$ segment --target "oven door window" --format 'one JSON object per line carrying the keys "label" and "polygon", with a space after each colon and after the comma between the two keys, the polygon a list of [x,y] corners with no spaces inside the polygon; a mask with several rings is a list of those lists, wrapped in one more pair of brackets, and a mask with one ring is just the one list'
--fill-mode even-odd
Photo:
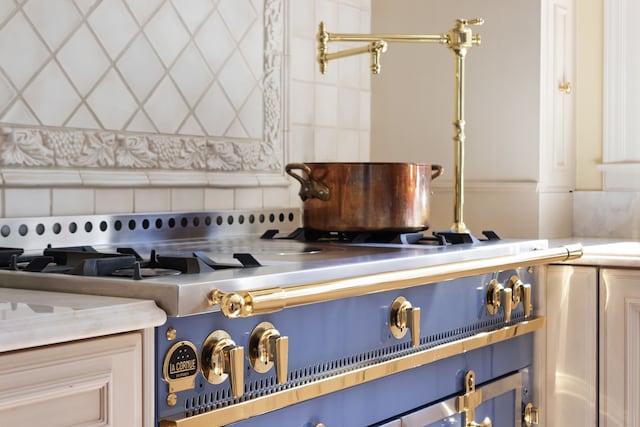
{"label": "oven door window", "polygon": [[[475,408],[475,420],[467,420],[468,422],[474,421],[480,424],[488,417],[491,421],[493,426],[520,426],[522,422],[522,373],[517,373],[478,387],[482,392],[482,403]],[[456,411],[456,403],[458,397],[454,397],[418,410],[390,422],[380,425],[380,427],[448,427],[465,425],[465,415]]]}

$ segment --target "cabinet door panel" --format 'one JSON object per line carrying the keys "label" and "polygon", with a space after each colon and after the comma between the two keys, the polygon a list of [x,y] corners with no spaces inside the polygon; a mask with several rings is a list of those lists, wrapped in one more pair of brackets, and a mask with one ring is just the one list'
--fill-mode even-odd
{"label": "cabinet door panel", "polygon": [[601,269],[600,278],[600,314],[601,318],[600,333],[600,426],[607,427],[640,426],[640,362],[640,270]]}
{"label": "cabinet door panel", "polygon": [[137,333],[121,335],[8,353],[0,355],[0,425],[29,426],[33,425],[62,426],[142,426],[142,366],[141,335]]}

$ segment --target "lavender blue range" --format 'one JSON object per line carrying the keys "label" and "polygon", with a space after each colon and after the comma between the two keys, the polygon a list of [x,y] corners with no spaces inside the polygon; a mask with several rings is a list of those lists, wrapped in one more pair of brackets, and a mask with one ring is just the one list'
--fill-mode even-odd
{"label": "lavender blue range", "polygon": [[480,425],[507,426],[536,424],[536,412],[530,384],[534,331],[544,326],[544,318],[535,315],[533,266],[580,255],[568,248],[546,249],[546,241],[502,240],[490,232],[479,240],[472,236],[433,236],[426,234],[368,236],[298,232],[290,233],[300,221],[298,210],[265,212],[208,212],[48,218],[6,219],[0,225],[0,245],[8,249],[4,258],[0,252],[0,283],[22,288],[152,299],[168,313],[167,323],[155,329],[155,425],[160,427],[271,426],[321,427],[377,425],[381,426]]}

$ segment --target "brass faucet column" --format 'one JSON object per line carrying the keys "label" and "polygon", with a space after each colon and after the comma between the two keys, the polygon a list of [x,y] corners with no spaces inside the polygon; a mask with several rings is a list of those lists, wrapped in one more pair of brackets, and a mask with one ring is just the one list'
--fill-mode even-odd
{"label": "brass faucet column", "polygon": [[467,50],[475,44],[480,44],[481,40],[479,35],[473,35],[469,25],[479,25],[483,24],[483,19],[466,20],[458,19],[455,24],[454,28],[449,31],[447,35],[448,41],[447,45],[455,53],[455,66],[454,71],[455,75],[454,96],[454,134],[453,138],[454,144],[454,222],[451,227],[451,231],[462,233],[469,232],[464,222],[463,212],[464,200],[464,144],[466,136],[464,130],[465,126],[464,107],[464,87],[465,59]]}
{"label": "brass faucet column", "polygon": [[[471,25],[480,25],[484,23],[482,19],[467,20],[463,19],[457,19],[454,27],[446,34],[435,35],[371,34],[340,34],[327,32],[325,24],[321,22],[319,26],[317,38],[318,44],[318,54],[317,58],[322,74],[326,73],[328,61],[335,59],[369,52],[372,56],[372,73],[377,74],[380,70],[380,54],[386,50],[387,43],[436,43],[445,45],[453,51],[456,57],[455,68],[454,119],[454,187],[455,200],[454,205],[454,222],[450,229],[455,232],[469,232],[463,220],[464,184],[464,146],[465,136],[464,129],[465,125],[464,112],[464,61],[468,48],[481,43],[481,36],[472,34]],[[328,45],[330,41],[355,42],[366,42],[370,45],[359,48],[348,49],[333,53],[328,53]]]}

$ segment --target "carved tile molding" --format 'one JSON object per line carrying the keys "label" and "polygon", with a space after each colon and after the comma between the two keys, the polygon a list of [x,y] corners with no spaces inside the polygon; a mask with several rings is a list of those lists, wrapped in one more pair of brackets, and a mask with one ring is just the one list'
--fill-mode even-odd
{"label": "carved tile molding", "polygon": [[[85,8],[79,5],[88,3],[69,2],[68,16],[76,29],[48,35],[36,25],[37,13],[18,3],[0,26],[0,34],[9,27],[14,31],[19,24],[45,42],[47,52],[41,68],[35,70],[30,80],[21,81],[8,65],[0,69],[0,80],[5,82],[0,119],[0,173],[24,176],[30,170],[44,177],[47,170],[62,173],[100,173],[138,176],[151,173],[174,174],[179,177],[220,176],[230,171],[228,182],[245,175],[245,182],[267,183],[271,185],[285,185],[287,181],[283,176],[285,104],[286,74],[283,65],[286,3],[281,0],[250,0],[246,3],[255,9],[264,8],[262,17],[255,21],[264,26],[263,39],[259,41],[264,46],[262,71],[252,71],[258,80],[252,96],[262,96],[262,108],[256,107],[248,112],[242,110],[246,104],[234,101],[234,80],[223,81],[213,67],[203,46],[196,43],[206,23],[194,24],[179,13],[185,4],[164,0],[143,20],[133,3],[124,2],[123,13],[131,15],[137,21],[130,40],[118,54],[112,54],[111,41],[100,39],[95,17],[103,6],[100,0]],[[162,132],[162,123],[154,118],[151,102],[154,94],[138,95],[133,85],[118,67],[126,52],[134,49],[135,37],[144,38],[164,64],[162,73],[153,89],[159,93],[166,83],[171,88],[164,93],[177,93],[177,99],[166,99],[167,103],[178,102],[185,106],[177,127],[169,132]],[[186,35],[182,52],[196,52],[206,63],[210,79],[202,92],[192,94],[193,102],[172,74],[180,61],[179,50],[172,62],[165,59],[166,54],[153,43],[152,22],[161,15],[170,16]],[[69,44],[84,29],[90,27],[107,60],[101,79],[84,93],[59,58],[65,43]],[[41,84],[39,76],[53,68],[61,70],[57,75],[74,90],[69,114],[58,123],[46,122],[45,116],[54,117],[50,110],[38,116],[38,105],[29,103],[30,87]],[[93,95],[102,84],[115,74],[127,91],[126,96],[133,99],[131,115],[115,128],[109,128],[91,103]],[[216,134],[205,122],[204,114],[200,115],[198,103],[211,94],[212,88],[222,88],[233,115],[224,131]],[[96,126],[74,126],[74,121],[85,111],[90,111],[82,117],[95,118]],[[248,38],[237,37],[235,48],[237,52],[247,48]],[[208,17],[220,16],[226,20],[222,10],[208,10]],[[225,24],[233,39],[232,15]],[[211,179],[203,179],[193,184],[211,184]],[[12,121],[10,117],[27,117],[33,119]],[[147,130],[137,131],[134,126],[146,126]],[[241,66],[251,70],[251,60]],[[224,2],[212,2],[219,9]],[[262,126],[262,131],[254,129],[256,123]],[[261,181],[254,176],[271,177]],[[226,4],[236,8],[236,2]],[[15,111],[26,112],[16,116]]]}

